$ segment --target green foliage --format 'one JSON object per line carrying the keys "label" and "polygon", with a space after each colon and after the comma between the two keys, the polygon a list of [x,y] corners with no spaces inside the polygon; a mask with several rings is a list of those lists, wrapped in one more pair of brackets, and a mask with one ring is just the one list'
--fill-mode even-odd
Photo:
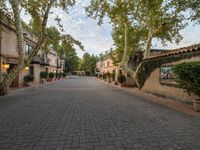
{"label": "green foliage", "polygon": [[103,77],[101,73],[99,76],[100,79]]}
{"label": "green foliage", "polygon": [[49,78],[52,79],[54,78],[55,74],[56,73],[50,72],[49,74]]}
{"label": "green foliage", "polygon": [[115,81],[116,73],[111,73],[112,80]]}
{"label": "green foliage", "polygon": [[188,11],[190,14],[186,17],[189,17],[186,19],[193,21],[198,21],[196,22],[200,23],[200,1],[198,0],[177,0],[172,2],[174,6],[180,10],[182,10],[184,12]]}
{"label": "green foliage", "polygon": [[65,77],[67,76],[66,72],[63,72],[62,76]]}
{"label": "green foliage", "polygon": [[107,72],[106,75],[107,78],[110,78],[111,76],[110,72]]}
{"label": "green foliage", "polygon": [[61,38],[60,33],[57,29],[56,27],[50,27],[45,30],[47,31],[46,42],[47,46],[52,46],[55,51],[58,51],[59,43]]}
{"label": "green foliage", "polygon": [[34,76],[32,75],[28,75],[24,76],[24,81],[26,82],[30,82],[34,81]]}
{"label": "green foliage", "polygon": [[84,47],[81,42],[73,38],[71,35],[68,34],[66,35],[61,36],[60,42],[61,44],[59,46],[58,50],[58,54],[60,58],[65,60],[65,68],[66,66],[65,70],[68,72],[72,72],[78,70],[79,64],[80,59],[79,58],[77,55],[75,46],[77,46],[82,50],[84,51]]}
{"label": "green foliage", "polygon": [[137,51],[144,51],[144,58],[149,57],[152,45],[152,40],[155,38],[159,39],[164,46],[168,42],[174,43],[179,43],[182,38],[180,34],[180,30],[184,28],[186,24],[182,23],[185,18],[181,12],[183,12],[173,4],[174,0],[165,1],[163,0],[138,0],[130,1],[112,0],[114,1],[106,0],[92,0],[90,6],[87,7],[86,11],[90,17],[98,20],[100,25],[103,21],[104,16],[109,17],[113,26],[113,31],[112,35],[115,46],[115,52],[112,58],[115,64],[120,64],[122,70],[132,74],[135,72],[128,66],[129,58],[137,53]]}
{"label": "green foliage", "polygon": [[104,80],[106,79],[106,75],[105,72],[102,76]]}
{"label": "green foliage", "polygon": [[48,75],[48,72],[44,71],[42,72],[40,72],[40,77],[43,79],[47,79]]}
{"label": "green foliage", "polygon": [[98,60],[98,57],[97,57],[93,55],[88,54],[90,53],[85,53],[83,56],[82,60],[80,62],[79,66],[79,70],[82,70],[86,72],[90,75],[91,75],[95,72],[96,64]]}
{"label": "green foliage", "polygon": [[174,72],[176,76],[176,80],[180,87],[184,89],[189,93],[187,94],[194,94],[199,96],[200,98],[200,61],[196,61],[194,62],[186,62],[179,64],[175,66],[174,65],[173,72]]}
{"label": "green foliage", "polygon": [[117,78],[119,83],[123,84],[124,83],[126,82],[126,76],[122,74],[119,74]]}

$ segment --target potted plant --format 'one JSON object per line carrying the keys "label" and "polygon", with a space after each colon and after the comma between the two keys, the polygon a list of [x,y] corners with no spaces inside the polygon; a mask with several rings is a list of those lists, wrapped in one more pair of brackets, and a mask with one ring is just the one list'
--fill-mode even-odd
{"label": "potted plant", "polygon": [[66,72],[63,72],[62,76],[63,76],[65,79],[67,75]]}
{"label": "potted plant", "polygon": [[51,71],[49,74],[50,81],[53,81],[54,75],[53,71],[52,73]]}
{"label": "potted plant", "polygon": [[48,77],[48,72],[44,71],[42,71],[41,73],[40,71],[40,76],[42,83],[46,82],[46,81]]}
{"label": "potted plant", "polygon": [[103,74],[102,76],[104,81],[106,81],[106,74]]}
{"label": "potted plant", "polygon": [[59,71],[59,79],[61,79],[62,75],[61,71],[60,73]]}
{"label": "potted plant", "polygon": [[121,86],[125,86],[126,80],[126,79],[125,75],[121,74],[119,74],[117,78],[119,83],[120,83]]}
{"label": "potted plant", "polygon": [[112,81],[115,82],[116,73],[115,75],[114,71],[111,75]]}
{"label": "potted plant", "polygon": [[27,74],[29,75],[24,76],[24,85],[27,86],[31,86],[31,85],[34,80],[34,79],[33,75]]}
{"label": "potted plant", "polygon": [[102,79],[102,74],[100,74],[99,77],[99,79]]}
{"label": "potted plant", "polygon": [[110,84],[111,82],[111,76],[110,72],[107,72],[106,75],[107,80]]}
{"label": "potted plant", "polygon": [[195,61],[193,62],[186,62],[176,65],[173,67],[173,71],[175,74],[176,80],[178,84],[181,88],[185,89],[188,94],[191,95],[195,95],[199,98],[194,99],[193,102],[194,110],[200,112],[200,61]]}

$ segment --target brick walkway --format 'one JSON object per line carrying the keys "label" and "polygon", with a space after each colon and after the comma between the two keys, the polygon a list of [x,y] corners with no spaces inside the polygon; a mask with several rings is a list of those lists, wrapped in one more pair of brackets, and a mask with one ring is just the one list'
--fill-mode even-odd
{"label": "brick walkway", "polygon": [[31,149],[38,150],[61,150],[65,149],[72,150],[128,150],[138,149],[167,150],[176,150],[178,149],[191,150],[189,149],[198,150],[200,146],[200,118],[170,109],[154,103],[145,100],[144,97],[137,96],[116,88],[113,89],[109,88],[104,84],[92,78],[73,78],[49,85],[45,88],[41,87],[37,90],[33,88],[16,91],[5,97],[0,97],[0,150],[7,150],[13,149],[22,150],[27,150]]}

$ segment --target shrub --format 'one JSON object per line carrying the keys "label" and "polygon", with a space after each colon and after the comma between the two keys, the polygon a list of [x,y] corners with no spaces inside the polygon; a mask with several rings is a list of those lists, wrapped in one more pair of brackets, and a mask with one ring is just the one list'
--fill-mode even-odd
{"label": "shrub", "polygon": [[111,75],[110,72],[107,72],[106,75],[107,78],[110,78]]}
{"label": "shrub", "polygon": [[115,77],[116,75],[117,74],[113,73],[111,75],[113,81],[115,81]]}
{"label": "shrub", "polygon": [[103,79],[106,79],[106,74],[104,74],[102,75]]}
{"label": "shrub", "polygon": [[121,74],[119,74],[117,78],[119,83],[123,84],[126,80],[126,79],[125,75]]}
{"label": "shrub", "polygon": [[99,76],[100,80],[102,78],[102,74],[100,74]]}
{"label": "shrub", "polygon": [[49,73],[44,71],[40,73],[40,77],[43,79],[47,79],[48,75],[48,74]]}
{"label": "shrub", "polygon": [[67,76],[66,72],[63,72],[62,76],[65,77]]}
{"label": "shrub", "polygon": [[26,82],[30,82],[34,81],[34,76],[32,75],[28,75],[24,76],[24,81]]}
{"label": "shrub", "polygon": [[199,96],[200,98],[200,61],[196,61],[194,62],[185,62],[177,65],[172,68],[172,69],[175,74],[176,80],[180,87],[186,90],[186,91],[189,95],[193,94]]}
{"label": "shrub", "polygon": [[58,74],[58,78],[61,78],[62,77],[62,73],[60,71]]}
{"label": "shrub", "polygon": [[54,73],[52,72],[49,73],[49,78],[52,79],[54,78]]}

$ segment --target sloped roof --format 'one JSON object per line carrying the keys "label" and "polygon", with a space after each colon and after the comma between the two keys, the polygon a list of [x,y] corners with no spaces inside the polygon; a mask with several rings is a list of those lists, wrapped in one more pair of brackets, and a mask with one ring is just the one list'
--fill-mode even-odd
{"label": "sloped roof", "polygon": [[200,43],[198,44],[187,47],[183,47],[178,49],[174,49],[172,50],[166,51],[162,53],[157,54],[150,56],[144,60],[150,59],[154,59],[157,58],[170,56],[175,55],[179,55],[185,53],[193,52],[198,51],[200,51]]}

